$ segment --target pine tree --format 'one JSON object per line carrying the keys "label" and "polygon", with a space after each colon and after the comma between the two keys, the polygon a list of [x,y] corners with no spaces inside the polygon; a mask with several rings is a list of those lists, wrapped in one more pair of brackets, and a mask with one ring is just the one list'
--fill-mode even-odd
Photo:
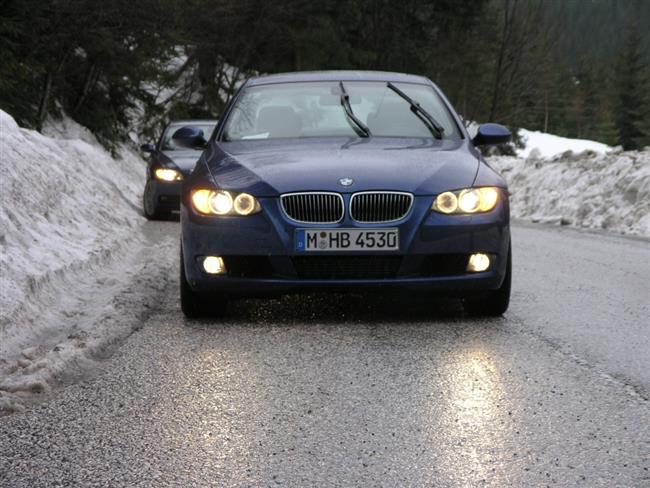
{"label": "pine tree", "polygon": [[624,150],[632,150],[642,148],[648,137],[647,116],[648,118],[647,103],[648,78],[641,48],[641,39],[636,28],[632,27],[619,58],[617,86],[618,92],[618,103],[616,120],[620,144]]}

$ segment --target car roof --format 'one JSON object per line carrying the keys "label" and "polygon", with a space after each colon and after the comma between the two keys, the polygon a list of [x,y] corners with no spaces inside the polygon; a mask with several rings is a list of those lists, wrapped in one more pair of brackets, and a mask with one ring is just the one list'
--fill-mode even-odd
{"label": "car roof", "polygon": [[167,125],[169,126],[174,125],[196,125],[218,123],[218,119],[181,119],[179,120],[174,120],[170,121]]}
{"label": "car roof", "polygon": [[423,84],[431,85],[431,81],[425,77],[421,76],[394,72],[346,70],[333,70],[329,71],[311,71],[282,73],[253,77],[248,80],[246,86],[254,86],[278,83],[301,82],[326,81],[368,81],[401,82]]}

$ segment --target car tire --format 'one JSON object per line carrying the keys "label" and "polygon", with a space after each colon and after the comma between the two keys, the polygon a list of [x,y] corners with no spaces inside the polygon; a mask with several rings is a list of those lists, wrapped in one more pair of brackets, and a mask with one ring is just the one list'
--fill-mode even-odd
{"label": "car tire", "polygon": [[186,318],[220,317],[225,314],[227,307],[227,299],[220,297],[211,297],[195,292],[190,286],[187,280],[184,263],[183,254],[181,249],[180,258],[180,295],[181,309]]}
{"label": "car tire", "polygon": [[143,195],[143,212],[145,217],[149,220],[166,220],[170,218],[170,212],[160,209],[158,204],[155,200],[155,195],[152,189],[151,180],[148,180],[145,186],[145,189]]}
{"label": "car tire", "polygon": [[497,290],[492,290],[476,295],[469,296],[464,299],[464,307],[467,312],[473,315],[491,317],[497,317],[502,315],[508,310],[511,291],[512,267],[512,261],[511,250],[509,246],[507,261],[506,272],[503,282]]}

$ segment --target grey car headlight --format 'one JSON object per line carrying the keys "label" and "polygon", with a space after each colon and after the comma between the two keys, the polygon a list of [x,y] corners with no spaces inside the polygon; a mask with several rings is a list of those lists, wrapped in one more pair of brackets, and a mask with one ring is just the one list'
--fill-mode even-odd
{"label": "grey car headlight", "polygon": [[244,216],[253,214],[260,211],[261,207],[256,198],[249,194],[245,193],[234,194],[230,192],[222,190],[218,190],[198,189],[193,191],[191,198],[194,209],[198,212],[205,215],[216,215],[220,216],[235,215]]}
{"label": "grey car headlight", "polygon": [[480,187],[476,188],[469,188],[460,190],[443,192],[437,196],[432,205],[432,210],[445,214],[471,214],[491,211],[495,208],[499,198],[499,189],[496,187]]}
{"label": "grey car headlight", "polygon": [[178,170],[167,168],[157,168],[154,172],[156,179],[163,181],[170,182],[177,181],[181,181],[183,178],[182,174]]}

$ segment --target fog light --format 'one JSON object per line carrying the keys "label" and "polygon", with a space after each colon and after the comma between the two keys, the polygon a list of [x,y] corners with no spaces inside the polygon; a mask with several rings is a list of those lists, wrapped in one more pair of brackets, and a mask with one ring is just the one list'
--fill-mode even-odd
{"label": "fog light", "polygon": [[224,262],[221,257],[213,256],[206,256],[203,261],[203,267],[206,272],[210,274],[224,274],[226,271]]}
{"label": "fog light", "polygon": [[488,255],[480,253],[476,253],[471,255],[468,262],[467,269],[468,272],[480,272],[484,271],[488,269],[490,265],[490,259]]}

